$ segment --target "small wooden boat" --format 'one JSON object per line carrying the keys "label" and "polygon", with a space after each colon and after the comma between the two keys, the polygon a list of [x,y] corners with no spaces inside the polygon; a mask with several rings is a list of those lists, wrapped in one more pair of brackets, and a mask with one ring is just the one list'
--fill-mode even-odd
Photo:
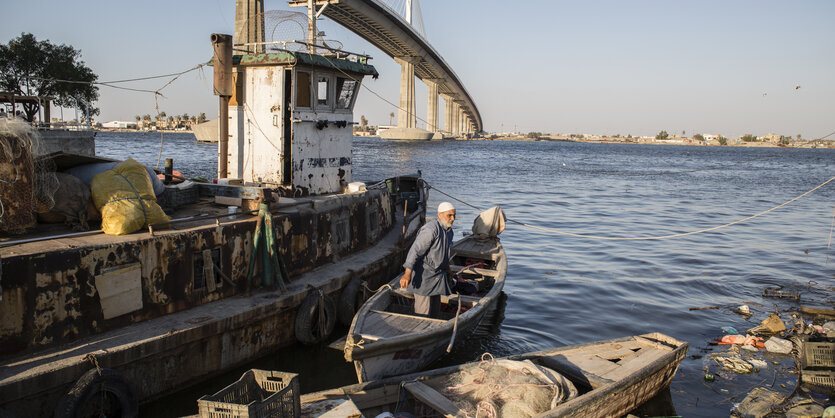
{"label": "small wooden boat", "polygon": [[[659,333],[651,333],[642,335],[552,349],[512,356],[495,361],[511,364],[510,369],[521,370],[533,376],[548,376],[551,381],[554,402],[532,415],[550,417],[567,416],[620,417],[637,408],[669,385],[688,349],[689,344]],[[507,404],[506,390],[512,390],[514,385],[526,395],[532,387],[545,387],[550,385],[535,385],[519,388],[520,384],[513,384],[513,378],[502,377],[503,386],[479,381],[480,376],[472,377],[494,361],[476,362],[376,381],[363,383],[302,395],[302,417],[334,408],[357,411],[366,416],[376,416],[384,412],[437,413],[447,416],[472,416],[472,410],[465,410],[462,405],[478,408],[483,413],[489,406],[468,404],[464,397],[480,388],[465,385],[481,385],[489,387],[490,402],[501,416]],[[469,377],[469,383],[450,386]],[[522,396],[516,403],[528,396]]]}
{"label": "small wooden boat", "polygon": [[[465,281],[469,289],[475,290],[473,295],[455,294],[441,297],[441,318],[437,319],[414,315],[414,295],[399,285],[400,274],[378,291],[363,305],[354,318],[349,331],[344,349],[346,360],[354,363],[359,383],[414,372],[425,368],[451,349],[454,341],[464,339],[476,329],[483,319],[494,312],[503,287],[507,268],[506,254],[497,236],[504,227],[504,214],[496,207],[481,214],[475,223],[474,230],[479,232],[453,243],[450,261],[452,270],[459,273],[459,283]],[[483,233],[485,221],[493,233]]]}

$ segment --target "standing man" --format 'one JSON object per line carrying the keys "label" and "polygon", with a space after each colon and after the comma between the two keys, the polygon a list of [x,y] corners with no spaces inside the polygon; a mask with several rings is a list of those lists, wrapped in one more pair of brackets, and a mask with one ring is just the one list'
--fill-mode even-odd
{"label": "standing man", "polygon": [[405,272],[400,280],[401,288],[411,288],[415,297],[415,314],[423,316],[438,318],[440,311],[440,296],[450,294],[447,278],[451,275],[450,266],[450,251],[452,244],[453,232],[451,228],[456,216],[456,210],[450,202],[442,202],[438,207],[438,213],[437,220],[425,224],[419,231],[403,265]]}

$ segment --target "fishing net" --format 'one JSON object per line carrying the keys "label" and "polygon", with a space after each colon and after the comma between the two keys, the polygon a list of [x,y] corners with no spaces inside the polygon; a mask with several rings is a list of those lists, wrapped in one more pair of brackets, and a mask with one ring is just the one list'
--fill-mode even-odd
{"label": "fishing net", "polygon": [[528,361],[494,360],[488,353],[480,363],[465,366],[457,373],[446,378],[436,389],[452,401],[469,417],[526,417],[535,415],[552,409],[561,403],[576,396],[577,390],[570,381],[553,371]]}
{"label": "fishing net", "polygon": [[34,156],[39,155],[42,145],[37,132],[28,124],[17,119],[0,118],[0,232],[18,232],[36,223],[34,213],[49,212],[55,205],[54,194],[58,187],[58,181],[54,171],[54,163],[47,159],[35,159]]}

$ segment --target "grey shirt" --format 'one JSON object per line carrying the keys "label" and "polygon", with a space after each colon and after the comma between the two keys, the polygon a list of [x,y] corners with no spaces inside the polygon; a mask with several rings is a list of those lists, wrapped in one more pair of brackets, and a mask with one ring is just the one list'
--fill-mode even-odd
{"label": "grey shirt", "polygon": [[413,270],[413,276],[408,286],[416,294],[427,296],[438,295],[445,295],[450,293],[447,281],[447,272],[450,262],[450,252],[453,236],[452,228],[446,228],[436,219],[421,227],[409,251],[403,267]]}

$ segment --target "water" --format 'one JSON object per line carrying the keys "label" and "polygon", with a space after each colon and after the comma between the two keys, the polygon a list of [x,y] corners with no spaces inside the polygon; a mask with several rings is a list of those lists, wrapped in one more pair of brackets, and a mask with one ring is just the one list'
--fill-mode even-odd
{"label": "water", "polygon": [[[481,340],[469,342],[441,364],[472,360],[486,350],[497,356],[656,331],[690,342],[690,350],[670,388],[676,413],[686,416],[725,416],[753,387],[774,385],[775,390],[790,393],[798,377],[784,372],[792,366],[789,359],[769,356],[769,368],[748,376],[725,375],[710,385],[702,381],[709,351],[708,341],[721,335],[723,325],[745,330],[760,322],[778,301],[781,311],[794,305],[760,296],[767,286],[782,285],[803,290],[803,305],[831,307],[835,260],[826,262],[835,195],[835,181],[781,209],[731,227],[675,239],[628,241],[577,238],[509,224],[501,239],[509,258],[504,321]],[[835,150],[489,141],[413,143],[383,141],[375,138],[354,138],[354,180],[369,180],[421,170],[425,179],[440,190],[478,207],[501,205],[510,219],[574,234],[614,237],[660,236],[700,230],[740,220],[793,199],[834,176]],[[290,348],[252,364],[261,367],[302,372],[303,392],[353,383],[353,367],[341,360],[341,353],[323,348],[308,349]],[[190,176],[214,177],[216,146],[192,143],[191,135],[164,134],[163,157],[175,157],[175,168]],[[159,134],[99,133],[96,150],[104,156],[131,157],[155,166],[159,148]],[[234,371],[181,397],[165,399],[146,408],[143,414],[158,411],[185,413],[196,409],[196,398],[236,380],[241,371]],[[457,236],[470,227],[476,210],[454,201],[458,209]],[[747,320],[730,310],[746,301],[755,315]],[[429,201],[433,207],[447,198],[432,190]],[[723,309],[691,311],[687,308],[718,305]]]}

